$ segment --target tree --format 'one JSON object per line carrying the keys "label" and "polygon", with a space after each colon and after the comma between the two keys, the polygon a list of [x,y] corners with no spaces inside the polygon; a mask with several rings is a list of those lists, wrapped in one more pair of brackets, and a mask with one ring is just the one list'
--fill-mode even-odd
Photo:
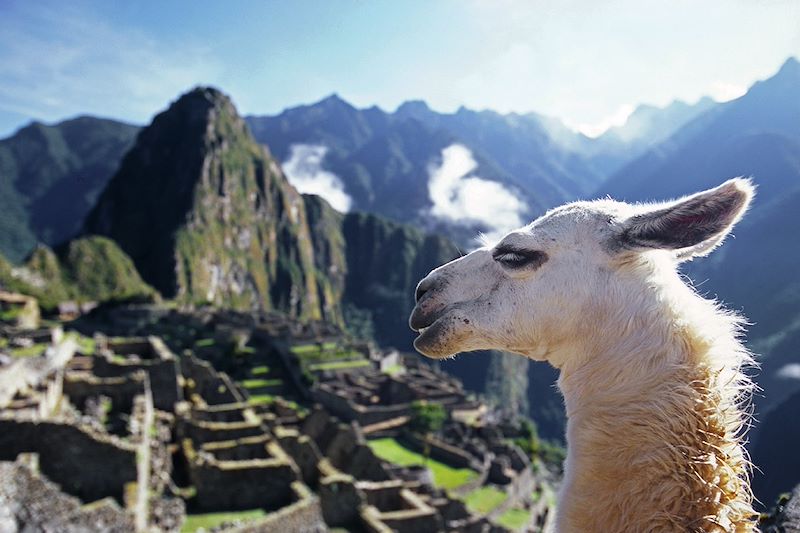
{"label": "tree", "polygon": [[411,406],[412,414],[410,425],[412,430],[423,435],[425,444],[424,451],[424,455],[427,463],[430,453],[430,448],[429,439],[432,434],[438,432],[442,427],[447,417],[447,413],[442,405],[424,400],[413,401]]}

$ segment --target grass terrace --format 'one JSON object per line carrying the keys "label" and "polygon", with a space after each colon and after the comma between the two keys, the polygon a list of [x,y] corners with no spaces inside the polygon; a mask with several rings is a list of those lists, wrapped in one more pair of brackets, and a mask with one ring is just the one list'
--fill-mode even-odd
{"label": "grass terrace", "polygon": [[496,520],[497,523],[507,528],[515,531],[519,531],[529,524],[531,519],[531,513],[529,510],[512,508],[500,515]]}
{"label": "grass terrace", "polygon": [[380,458],[388,462],[401,466],[425,466],[431,470],[436,485],[445,489],[451,489],[456,488],[476,478],[478,473],[470,469],[452,467],[433,459],[427,459],[422,455],[403,446],[396,440],[392,438],[383,438],[367,441],[374,453]]}
{"label": "grass terrace", "polygon": [[246,379],[241,382],[241,385],[245,388],[249,390],[255,389],[259,389],[265,387],[278,386],[282,384],[282,380],[278,379],[265,379],[258,378],[254,379]]}
{"label": "grass terrace", "polygon": [[17,348],[9,350],[9,354],[13,357],[21,358],[26,357],[40,356],[46,349],[49,345],[45,343],[38,343],[27,347]]}
{"label": "grass terrace", "polygon": [[503,491],[491,486],[483,486],[471,492],[464,497],[464,502],[470,510],[478,514],[484,515],[489,513],[506,501],[508,495]]}
{"label": "grass terrace", "polygon": [[264,365],[260,366],[253,367],[250,371],[251,376],[263,376],[268,374],[270,370],[268,366]]}
{"label": "grass terrace", "polygon": [[22,312],[22,307],[20,306],[18,307],[13,307],[6,309],[0,310],[0,321],[6,321],[10,322],[15,320],[19,317]]}
{"label": "grass terrace", "polygon": [[289,350],[298,360],[305,371],[310,372],[345,370],[367,367],[371,364],[359,351],[335,342],[326,342],[321,344],[315,343],[296,345]]}
{"label": "grass terrace", "polygon": [[213,338],[202,338],[204,339],[199,339],[195,341],[195,347],[199,348],[203,348],[213,346],[215,345],[215,342]]}
{"label": "grass terrace", "polygon": [[347,361],[336,361],[325,363],[315,364],[308,366],[309,370],[314,371],[339,370],[365,367],[370,365],[369,361],[362,359],[361,360]]}
{"label": "grass terrace", "polygon": [[193,533],[199,531],[208,531],[226,522],[243,522],[255,520],[261,518],[267,514],[263,509],[255,509],[246,511],[199,514],[193,514],[187,515],[186,520],[181,530],[181,533]]}
{"label": "grass terrace", "polygon": [[66,334],[66,338],[71,338],[77,345],[80,352],[86,355],[91,355],[95,354],[96,349],[96,345],[95,341],[92,337],[88,337],[81,334],[73,331]]}
{"label": "grass terrace", "polygon": [[250,395],[248,403],[252,405],[257,405],[270,404],[275,401],[275,396],[267,394],[256,394],[254,395]]}

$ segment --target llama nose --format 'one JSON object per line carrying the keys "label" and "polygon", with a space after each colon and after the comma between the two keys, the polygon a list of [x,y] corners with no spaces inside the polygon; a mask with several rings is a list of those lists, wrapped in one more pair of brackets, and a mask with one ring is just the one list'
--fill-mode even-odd
{"label": "llama nose", "polygon": [[434,282],[428,277],[424,278],[418,285],[416,289],[415,296],[415,301],[419,302],[422,298],[433,286]]}

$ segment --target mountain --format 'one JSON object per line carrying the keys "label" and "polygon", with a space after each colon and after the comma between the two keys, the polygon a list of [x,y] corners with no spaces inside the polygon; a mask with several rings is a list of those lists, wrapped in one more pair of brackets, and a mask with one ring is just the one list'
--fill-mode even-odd
{"label": "mountain", "polygon": [[797,452],[800,441],[800,420],[797,415],[800,411],[800,393],[795,393],[766,415],[760,423],[761,429],[757,440],[752,448],[751,459],[758,468],[753,471],[753,491],[766,506],[775,501],[780,494],[790,491],[800,482],[800,456]]}
{"label": "mountain", "polygon": [[743,96],[733,101],[718,105],[695,119],[662,143],[625,167],[600,188],[599,193],[627,200],[642,200],[674,197],[710,187],[728,178],[739,175],[752,176],[758,187],[754,207],[738,226],[733,239],[707,259],[690,264],[687,270],[702,292],[722,296],[730,308],[743,310],[752,323],[748,335],[749,344],[763,356],[758,382],[764,390],[763,397],[756,397],[758,412],[763,413],[800,388],[800,381],[782,378],[778,372],[787,364],[800,360],[800,284],[796,272],[800,251],[795,244],[800,228],[800,123],[800,62],[790,58],[773,77],[757,83]]}
{"label": "mountain", "polygon": [[[141,275],[165,297],[186,303],[208,303],[239,309],[278,309],[300,318],[319,318],[337,307],[319,294],[312,247],[302,197],[291,187],[265,147],[256,143],[229,98],[214,88],[197,88],[183,95],[144,129],[87,218],[85,232],[111,237],[131,257]],[[326,318],[337,321],[335,314]]]}
{"label": "mountain", "polygon": [[187,304],[207,303],[239,309],[276,309],[299,318],[323,318],[363,330],[382,344],[410,350],[413,335],[406,325],[417,281],[435,267],[459,255],[457,249],[447,240],[367,213],[340,214],[318,196],[300,195],[288,181],[266,147],[256,143],[228,97],[214,88],[198,88],[183,95],[144,129],[87,219],[85,233],[109,236],[129,255],[144,279],[160,291],[163,296]]}
{"label": "mountain", "polygon": [[662,108],[646,104],[640,105],[632,112],[623,125],[612,127],[598,137],[582,144],[577,150],[605,175],[610,175],[619,170],[621,166],[641,155],[649,149],[658,145],[670,137],[688,123],[718,105],[709,97],[704,97],[694,104],[690,104],[677,100]]}
{"label": "mountain", "polygon": [[340,214],[319,196],[305,195],[304,199],[318,268],[324,271],[326,280],[330,280],[329,290],[340,297],[346,322],[356,332],[375,339],[380,345],[396,347],[406,351],[411,350],[415,334],[408,328],[407,319],[414,305],[415,285],[434,268],[459,256],[458,249],[448,240],[438,235],[426,234],[414,228],[373,215],[362,213]]}
{"label": "mountain", "polygon": [[40,242],[55,246],[79,233],[84,218],[115,171],[123,155],[133,143],[139,127],[112,120],[84,116],[50,125],[35,122],[19,130],[12,136],[0,141],[0,252],[14,262],[20,261]]}
{"label": "mountain", "polygon": [[0,256],[0,286],[6,290],[32,295],[38,299],[41,307],[47,311],[54,311],[60,303],[67,301],[88,302],[129,301],[150,301],[158,297],[156,291],[142,280],[129,257],[110,239],[94,236],[75,239],[53,249],[43,245],[37,246],[22,266],[13,266]]}
{"label": "mountain", "polygon": [[[489,111],[476,112],[463,108],[452,114],[435,113],[422,102],[407,102],[390,114],[376,107],[357,109],[335,94],[315,104],[289,109],[276,116],[250,116],[246,118],[256,139],[269,146],[284,165],[302,167],[306,171],[299,177],[286,170],[290,179],[303,190],[300,182],[324,173],[336,180],[341,193],[347,195],[352,210],[379,214],[400,222],[409,222],[427,230],[445,232],[463,244],[471,244],[477,232],[498,230],[499,217],[506,216],[506,227],[525,223],[551,206],[585,194],[595,188],[601,177],[579,157],[551,138],[541,120],[535,115],[503,115]],[[442,168],[448,163],[442,190],[433,190],[434,173]],[[304,153],[316,156],[313,166],[297,160]],[[499,199],[493,209],[488,205],[494,197]],[[445,150],[454,146],[462,147],[459,152]]]}

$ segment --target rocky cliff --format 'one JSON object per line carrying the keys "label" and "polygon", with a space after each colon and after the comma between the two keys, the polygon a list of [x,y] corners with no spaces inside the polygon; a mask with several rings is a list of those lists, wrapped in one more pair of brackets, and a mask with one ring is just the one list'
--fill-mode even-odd
{"label": "rocky cliff", "polygon": [[299,318],[318,318],[325,314],[314,262],[314,255],[302,197],[291,187],[266,149],[255,142],[229,97],[213,88],[196,88],[178,99],[143,131],[87,219],[86,232],[111,237],[130,256],[144,279],[167,297],[186,303],[209,303],[237,309],[277,309]]}

